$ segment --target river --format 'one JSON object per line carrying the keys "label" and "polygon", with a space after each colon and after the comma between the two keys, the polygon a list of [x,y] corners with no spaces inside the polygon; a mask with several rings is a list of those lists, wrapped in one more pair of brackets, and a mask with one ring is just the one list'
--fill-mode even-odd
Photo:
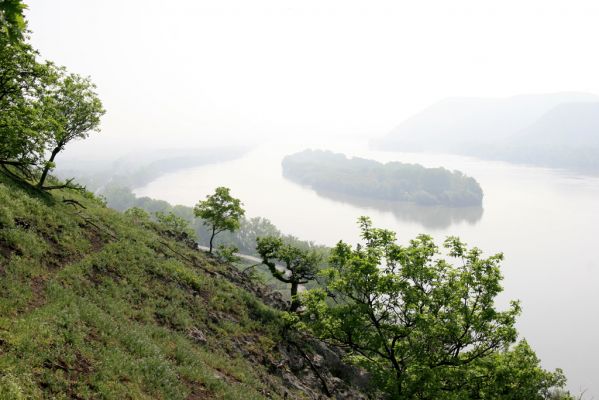
{"label": "river", "polygon": [[[145,186],[135,190],[135,194],[165,200],[173,204],[193,205],[220,185],[230,187],[233,195],[243,200],[247,216],[262,216],[271,220],[281,231],[325,245],[332,245],[341,239],[354,243],[360,238],[355,219],[362,215],[371,216],[375,226],[395,230],[403,244],[420,233],[428,233],[441,242],[447,235],[457,235],[469,244],[480,248],[487,254],[504,252],[503,270],[505,290],[497,302],[504,305],[511,299],[519,299],[524,310],[517,323],[522,338],[526,338],[540,357],[545,368],[562,368],[568,377],[569,388],[574,394],[586,390],[584,399],[599,398],[599,311],[599,262],[596,255],[599,244],[599,178],[579,175],[562,171],[442,154],[406,153],[372,151],[363,143],[343,143],[283,144],[274,142],[259,146],[241,158],[233,161],[183,170],[165,175]],[[444,166],[449,169],[457,169],[477,179],[484,191],[483,208],[456,209],[372,201],[327,193],[319,193],[282,178],[281,159],[286,155],[308,147],[332,150],[381,161],[415,162],[430,167]]]}

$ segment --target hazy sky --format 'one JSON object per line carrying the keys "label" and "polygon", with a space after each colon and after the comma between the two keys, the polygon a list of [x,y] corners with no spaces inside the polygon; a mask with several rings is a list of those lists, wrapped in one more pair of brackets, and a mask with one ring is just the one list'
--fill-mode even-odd
{"label": "hazy sky", "polygon": [[200,141],[222,142],[238,136],[249,138],[259,135],[357,135],[372,136],[384,134],[412,113],[443,98],[453,96],[495,96],[562,91],[599,92],[597,39],[599,35],[599,1],[480,1],[353,1],[343,0],[259,1],[237,0],[198,1],[100,0],[30,0],[28,14],[33,43],[43,56],[84,75],[91,75],[108,111],[103,122],[102,138],[88,143],[107,143],[124,137],[151,142],[152,138],[183,134]]}

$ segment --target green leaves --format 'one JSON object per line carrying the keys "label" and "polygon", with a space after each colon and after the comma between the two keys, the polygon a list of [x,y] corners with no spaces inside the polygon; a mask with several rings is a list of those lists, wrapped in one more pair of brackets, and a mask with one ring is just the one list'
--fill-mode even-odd
{"label": "green leaves", "polygon": [[[515,319],[520,312],[520,305],[513,301],[506,311],[497,309],[494,302],[496,296],[502,291],[500,265],[503,256],[498,254],[485,258],[478,248],[469,248],[456,237],[450,237],[444,242],[445,258],[430,236],[420,235],[404,247],[395,243],[395,232],[373,228],[370,219],[363,217],[359,221],[364,243],[354,248],[340,241],[332,252],[328,269],[322,272],[326,288],[310,291],[303,296],[306,313],[305,323],[317,336],[350,349],[350,359],[368,369],[376,378],[380,387],[397,399],[440,399],[497,398],[497,389],[492,390],[481,377],[495,373],[498,362],[507,356],[509,347],[516,339]],[[539,369],[538,380],[531,392],[539,394],[564,383],[557,379],[545,379],[552,374]]]}
{"label": "green leaves", "polygon": [[0,36],[3,36],[2,40],[8,40],[11,42],[17,42],[23,39],[23,35],[25,31],[26,25],[23,13],[27,7],[21,0],[0,0]]}
{"label": "green leaves", "polygon": [[[42,189],[48,172],[54,168],[54,158],[73,139],[86,138],[90,132],[99,130],[100,118],[105,112],[95,90],[95,86],[90,79],[68,73],[64,67],[58,67],[50,62],[38,62],[37,53],[26,41],[25,32],[26,24],[22,13],[26,7],[20,0],[0,0],[0,165],[11,165],[21,176],[13,174],[15,177],[33,180],[36,173],[42,171],[38,186]],[[46,153],[50,153],[50,158],[45,160]]]}
{"label": "green leaves", "polygon": [[49,64],[47,83],[40,88],[40,98],[43,105],[43,111],[45,123],[45,148],[51,154],[48,162],[43,166],[41,176],[38,184],[38,188],[44,188],[44,182],[54,160],[58,153],[64,149],[67,144],[73,140],[87,138],[90,132],[99,130],[100,120],[105,111],[95,91],[95,85],[91,82],[90,78],[68,73],[65,68],[60,68]]}
{"label": "green leaves", "polygon": [[240,227],[240,219],[244,216],[245,212],[242,207],[241,201],[235,198],[230,195],[230,189],[225,187],[217,187],[214,194],[206,196],[206,200],[198,202],[194,209],[195,216],[204,220],[206,225],[211,226],[212,230],[212,235],[210,241],[210,253],[212,252],[213,244],[213,240],[216,235],[224,231],[234,231]]}
{"label": "green leaves", "polygon": [[[291,292],[292,302],[290,311],[296,311],[300,305],[299,299],[297,298],[298,288],[299,284],[305,284],[312,280],[314,280],[319,269],[319,265],[322,260],[321,254],[313,249],[304,249],[291,244],[285,243],[279,237],[268,236],[267,237],[257,238],[257,244],[256,249],[262,260],[263,264],[267,265],[273,277],[282,282],[291,284]],[[284,269],[279,269],[276,264],[277,261],[283,264]]]}

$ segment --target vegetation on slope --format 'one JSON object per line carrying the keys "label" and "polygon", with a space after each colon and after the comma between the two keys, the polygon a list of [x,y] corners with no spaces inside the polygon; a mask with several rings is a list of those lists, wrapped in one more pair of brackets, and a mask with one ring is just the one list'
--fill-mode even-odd
{"label": "vegetation on slope", "polygon": [[282,163],[284,176],[299,183],[311,186],[315,189],[384,200],[411,202],[423,205],[469,206],[481,206],[483,193],[478,183],[472,178],[464,175],[458,171],[451,172],[443,168],[426,168],[420,165],[395,162],[383,164],[376,161],[357,158],[348,158],[344,155],[325,151],[307,150],[285,157]]}
{"label": "vegetation on slope", "polygon": [[[110,185],[100,192],[106,200],[108,206],[119,211],[125,211],[134,207],[140,208],[153,215],[157,213],[168,214],[172,213],[188,222],[190,228],[195,234],[199,244],[208,248],[211,231],[201,218],[196,218],[193,207],[178,205],[173,205],[163,200],[159,200],[148,197],[137,197],[128,188]],[[271,221],[263,217],[243,217],[240,221],[240,228],[232,232],[226,230],[214,239],[214,245],[218,247],[219,245],[234,246],[243,254],[259,256],[256,250],[256,238],[268,236],[281,237],[284,241],[306,249],[313,249],[326,256],[328,252],[327,248],[309,241],[301,240],[294,236],[282,233]]]}
{"label": "vegetation on slope", "polygon": [[268,300],[271,295],[233,269],[176,240],[157,223],[146,221],[108,209],[90,195],[61,190],[52,195],[24,189],[4,178],[0,180],[0,399],[41,398],[171,399],[216,398],[312,398],[321,392],[321,382],[316,378],[316,388],[311,388],[292,376],[290,370],[306,368],[306,361],[293,360],[280,349],[294,342],[283,338],[284,324],[279,311],[264,304],[260,297]]}

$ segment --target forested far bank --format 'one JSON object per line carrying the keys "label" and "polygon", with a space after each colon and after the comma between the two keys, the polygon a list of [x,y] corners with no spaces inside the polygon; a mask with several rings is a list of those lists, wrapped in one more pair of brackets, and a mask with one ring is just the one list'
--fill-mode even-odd
{"label": "forested far bank", "polygon": [[420,165],[397,162],[382,163],[357,157],[349,158],[342,154],[318,150],[307,150],[284,157],[282,163],[284,176],[298,183],[309,186],[315,189],[382,200],[401,202],[411,202],[421,205],[441,205],[457,207],[466,206],[478,206],[482,204],[483,192],[477,181],[458,171],[450,171],[444,168],[426,168]]}

